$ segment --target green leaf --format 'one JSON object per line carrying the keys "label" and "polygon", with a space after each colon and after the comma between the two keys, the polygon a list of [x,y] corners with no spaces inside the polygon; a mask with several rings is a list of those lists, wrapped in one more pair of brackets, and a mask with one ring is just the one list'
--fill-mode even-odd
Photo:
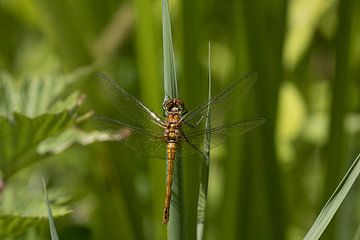
{"label": "green leaf", "polygon": [[[5,73],[0,73],[0,94],[2,97],[0,100],[0,172],[3,179],[8,178],[22,168],[42,159],[46,156],[41,150],[40,144],[47,139],[61,134],[74,127],[79,119],[76,114],[76,110],[82,102],[83,98],[78,92],[74,92],[66,97],[65,92],[67,85],[84,73],[75,71],[74,73],[64,76],[60,76],[56,78],[54,76],[34,77],[30,77],[18,80]],[[62,139],[64,145],[67,141],[68,146],[75,141],[69,143],[70,139]],[[52,153],[59,153],[59,149],[58,151],[46,149]]]}
{"label": "green leaf", "polygon": [[37,145],[49,137],[59,134],[74,124],[74,119],[70,111],[66,110],[56,114],[44,114],[37,117],[31,118],[19,113],[15,113],[9,118],[0,116],[0,168],[4,178],[6,179],[18,170],[39,159],[36,150]]}
{"label": "green leaf", "polygon": [[6,73],[0,71],[0,95],[2,96],[0,100],[0,115],[9,116],[15,112],[21,113],[29,117],[34,117],[46,113],[56,113],[66,108],[71,109],[74,105],[78,94],[74,93],[65,99],[60,100],[59,98],[64,92],[66,87],[69,82],[68,78],[64,76],[46,75],[48,76],[30,76],[25,78],[17,79]]}
{"label": "green leaf", "polygon": [[304,240],[313,240],[319,239],[322,234],[328,225],[338,209],[351,188],[358,176],[360,172],[360,154],[359,154],[346,174],[324,207],[321,211],[317,218],[308,232],[304,238]]}
{"label": "green leaf", "polygon": [[[36,179],[30,179],[27,185],[23,187],[23,182],[11,181],[7,184],[5,189],[2,193],[1,197],[0,212],[0,240],[6,237],[10,238],[20,235],[30,228],[47,223],[46,222],[48,217],[47,209],[44,203],[43,196],[43,190],[38,178]],[[56,218],[69,214],[71,211],[60,202],[53,203],[53,217]]]}
{"label": "green leaf", "polygon": [[110,141],[115,141],[113,137],[106,133],[97,131],[87,132],[77,128],[69,128],[60,134],[56,136],[47,138],[47,139],[39,144],[37,148],[37,152],[41,155],[58,154],[66,150],[75,144],[79,144],[84,146],[95,142]]}

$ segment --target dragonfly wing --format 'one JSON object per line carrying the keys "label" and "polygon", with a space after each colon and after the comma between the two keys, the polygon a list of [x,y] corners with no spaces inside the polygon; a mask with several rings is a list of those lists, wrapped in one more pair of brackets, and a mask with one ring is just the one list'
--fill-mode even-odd
{"label": "dragonfly wing", "polygon": [[[216,147],[222,144],[235,135],[239,135],[247,132],[261,125],[266,121],[262,118],[257,118],[252,120],[244,121],[229,125],[202,130],[196,132],[190,133],[187,135],[185,131],[182,140],[181,147],[181,151],[183,156],[188,156],[194,154],[204,154],[204,149],[207,148],[211,149]],[[210,142],[205,142],[205,134],[209,134]]]}
{"label": "dragonfly wing", "polygon": [[204,123],[207,116],[210,112],[210,121],[215,122],[217,117],[221,116],[233,106],[237,103],[241,96],[245,95],[257,79],[257,73],[251,73],[244,76],[217,95],[211,99],[201,104],[183,116],[182,119],[183,123],[193,127],[197,127],[200,123]]}
{"label": "dragonfly wing", "polygon": [[121,87],[113,80],[100,72],[97,76],[100,81],[103,90],[106,97],[110,98],[112,104],[116,107],[120,114],[130,121],[143,128],[148,129],[153,129],[157,127],[157,125],[161,125],[164,123],[159,116],[153,112],[142,103],[134,97]]}
{"label": "dragonfly wing", "polygon": [[136,152],[136,154],[158,158],[166,158],[166,144],[164,136],[162,135],[160,131],[156,131],[148,130],[130,125],[117,120],[102,116],[96,116],[93,120],[96,126],[101,130],[107,133],[110,137],[116,141],[123,141],[132,149]]}

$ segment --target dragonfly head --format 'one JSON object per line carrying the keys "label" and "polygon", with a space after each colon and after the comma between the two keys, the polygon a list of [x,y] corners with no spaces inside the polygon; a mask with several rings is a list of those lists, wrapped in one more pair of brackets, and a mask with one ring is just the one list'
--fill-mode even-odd
{"label": "dragonfly head", "polygon": [[186,112],[183,101],[179,99],[167,99],[163,104],[163,110],[164,110],[166,115],[168,115],[170,113],[177,113],[182,114]]}

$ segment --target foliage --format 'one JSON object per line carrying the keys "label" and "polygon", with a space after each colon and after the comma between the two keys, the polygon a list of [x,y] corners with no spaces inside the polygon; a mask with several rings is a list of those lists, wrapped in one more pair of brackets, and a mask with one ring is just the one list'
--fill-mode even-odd
{"label": "foliage", "polygon": [[[0,164],[2,189],[1,190],[0,225],[0,234],[1,238],[20,235],[27,230],[45,222],[47,217],[44,213],[44,201],[40,198],[41,194],[33,185],[25,189],[26,181],[16,185],[11,177],[24,168],[52,155],[60,153],[77,142],[85,145],[100,139],[100,133],[83,133],[75,128],[75,125],[89,117],[89,114],[82,116],[78,116],[78,109],[82,102],[82,96],[77,92],[61,98],[66,84],[72,79],[68,77],[60,77],[58,81],[52,82],[45,78],[35,77],[15,80],[8,74],[2,73],[0,84],[0,90],[3,96],[0,103],[0,140],[1,144],[0,153]],[[57,207],[54,217],[58,217],[69,214],[69,210],[63,207]]]}
{"label": "foliage", "polygon": [[[0,211],[0,239],[12,239],[12,237],[20,237],[24,232],[37,226],[45,224],[48,216],[46,206],[44,201],[40,178],[36,179],[36,183],[33,178],[27,184],[22,181],[11,181],[6,185],[6,189],[2,193],[1,198],[2,196]],[[71,212],[68,207],[64,206],[64,202],[59,201],[61,196],[57,194],[51,197],[56,197],[58,201],[53,207],[54,217],[57,218],[68,214]]]}

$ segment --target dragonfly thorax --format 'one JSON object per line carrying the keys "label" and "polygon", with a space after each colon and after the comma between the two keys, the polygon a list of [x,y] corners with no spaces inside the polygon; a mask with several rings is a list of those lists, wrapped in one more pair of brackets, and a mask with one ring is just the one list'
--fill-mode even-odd
{"label": "dragonfly thorax", "polygon": [[165,123],[166,125],[164,133],[165,137],[166,135],[167,142],[177,142],[181,134],[180,127],[181,129],[180,114],[177,112],[169,112],[169,114],[166,119]]}

